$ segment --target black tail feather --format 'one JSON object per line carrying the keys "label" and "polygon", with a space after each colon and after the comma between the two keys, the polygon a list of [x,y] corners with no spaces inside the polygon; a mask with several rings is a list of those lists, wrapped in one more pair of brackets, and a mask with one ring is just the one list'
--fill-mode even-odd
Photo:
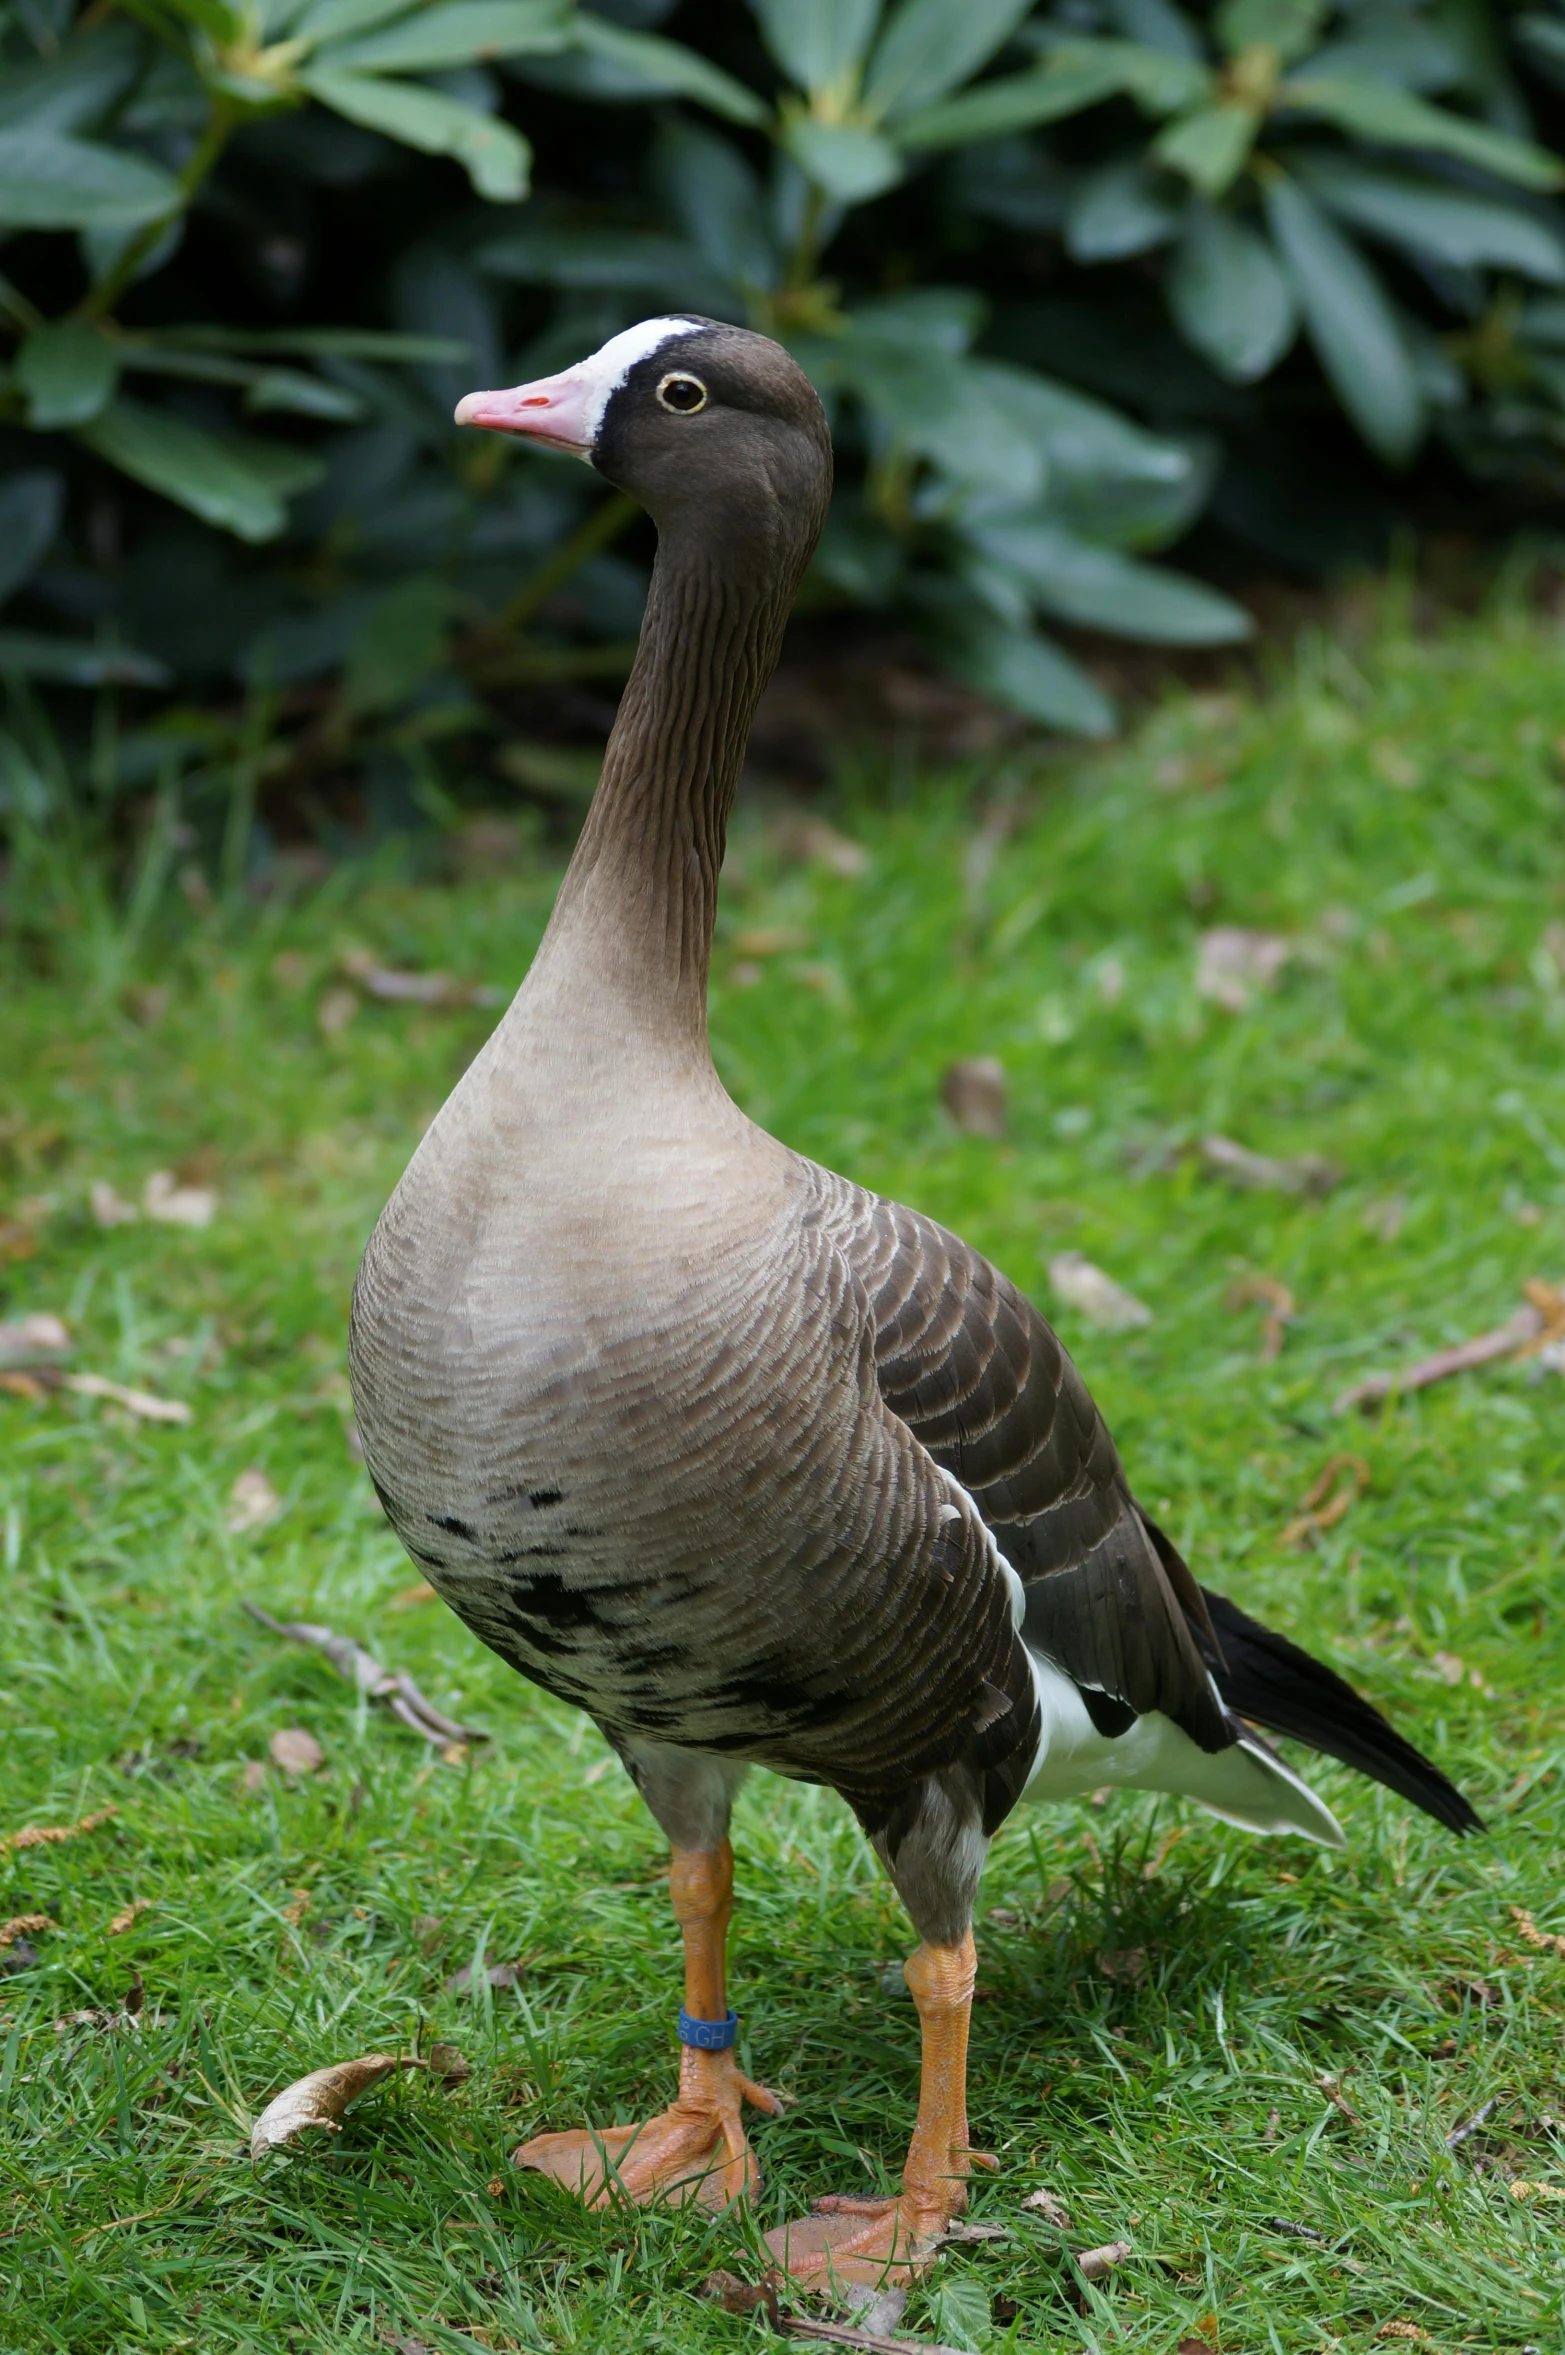
{"label": "black tail feather", "polygon": [[1457,1788],[1393,1728],[1376,1709],[1330,1669],[1279,1634],[1258,1623],[1221,1595],[1202,1589],[1223,1656],[1212,1669],[1224,1702],[1238,1715],[1278,1733],[1293,1737],[1381,1783],[1460,1835],[1484,1830],[1482,1820]]}

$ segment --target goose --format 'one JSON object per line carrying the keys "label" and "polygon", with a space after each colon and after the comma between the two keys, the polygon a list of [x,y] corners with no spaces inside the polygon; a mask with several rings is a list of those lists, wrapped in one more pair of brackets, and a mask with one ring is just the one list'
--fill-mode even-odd
{"label": "goose", "polygon": [[1136,1501],[1105,1423],[1058,1337],[1016,1286],[953,1233],[810,1162],[749,1121],[720,1084],[708,1045],[706,985],[726,827],[753,715],[830,500],[833,452],[821,401],[793,358],[762,334],[687,314],[645,320],[562,374],[461,400],[456,420],[587,461],[653,518],[658,548],[640,640],[583,831],[521,990],[421,1140],[362,1257],[350,1319],[350,1375],[365,1458],[388,1518],[415,1563],[471,1631],[523,1676],[592,1716],[671,1845],[670,1894],[685,1948],[677,2097],[640,2126],[540,2132],[512,2155],[590,2203],[697,2199],[714,2210],[759,2189],[743,2116],[781,2103],[738,2069],[724,1955],[733,1899],[732,1799],[752,1764],[841,1793],[895,1886],[919,1941],[905,1969],[922,2036],[917,2118],[894,2198],[826,2197],[767,2236],[776,2266],[805,2285],[910,2279],[929,2263],[987,2157],[971,2146],[965,2101],[975,1893],[988,1844],[1017,1803],[1125,1786],[1186,1796],[1235,1826],[1341,1844],[1338,1821],[1256,1728],[1293,1736],[1377,1779],[1460,1834],[1480,1827],[1462,1794],[1331,1670],[1198,1583],[1168,1535]]}

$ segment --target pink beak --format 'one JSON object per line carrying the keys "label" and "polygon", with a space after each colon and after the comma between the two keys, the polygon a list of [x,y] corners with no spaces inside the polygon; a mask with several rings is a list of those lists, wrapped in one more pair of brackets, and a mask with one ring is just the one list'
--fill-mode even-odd
{"label": "pink beak", "polygon": [[601,416],[603,387],[580,367],[507,390],[473,392],[463,397],[455,409],[455,422],[519,436],[589,460]]}

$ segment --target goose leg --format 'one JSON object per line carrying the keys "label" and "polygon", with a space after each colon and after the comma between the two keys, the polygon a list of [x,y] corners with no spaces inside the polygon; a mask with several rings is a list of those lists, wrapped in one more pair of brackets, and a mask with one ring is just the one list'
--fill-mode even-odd
{"label": "goose leg", "polygon": [[808,2214],[765,2235],[777,2267],[803,2285],[907,2283],[929,2268],[949,2223],[965,2207],[969,2172],[998,2162],[969,2146],[966,2100],[968,2034],[976,1973],[976,1949],[971,1929],[972,1907],[987,1844],[971,1782],[958,1771],[926,1779],[882,1818],[865,1824],[913,1919],[922,1942],[903,1968],[921,2023],[921,2074],[917,2117],[904,2163],[901,2191],[892,2199],[834,2195],[817,2201]]}
{"label": "goose leg", "polygon": [[948,2225],[966,2204],[966,2180],[973,2166],[995,2163],[969,2147],[966,2108],[966,2066],[969,2021],[976,1970],[976,1948],[970,1931],[954,1946],[923,1942],[903,1969],[920,2017],[922,2055],[918,2115],[905,2159],[901,2192],[890,2200],[831,2195],[817,2202],[808,2215],[765,2235],[779,2268],[804,2285],[829,2282],[872,2284],[912,2280],[928,2266]]}
{"label": "goose leg", "polygon": [[[595,2207],[609,2204],[617,2192],[644,2204],[662,2198],[678,2205],[693,2199],[714,2210],[759,2189],[760,2177],[743,2128],[742,2109],[746,2102],[772,2115],[782,2109],[778,2098],[740,2073],[731,2049],[705,2049],[683,2042],[678,2096],[671,2107],[636,2127],[546,2133],[534,2138],[513,2153],[514,2164],[549,2174]],[[726,1839],[713,1851],[675,1849],[670,1868],[670,1895],[684,1937],[685,2015],[694,2023],[725,2023],[727,2016],[725,1976],[726,1938],[732,1909],[733,1851]]]}

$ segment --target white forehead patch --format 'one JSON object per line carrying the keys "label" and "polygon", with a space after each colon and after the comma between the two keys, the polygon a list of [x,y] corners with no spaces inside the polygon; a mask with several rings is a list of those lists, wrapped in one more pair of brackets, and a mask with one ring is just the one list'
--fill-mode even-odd
{"label": "white forehead patch", "polygon": [[671,338],[699,331],[699,322],[677,317],[648,319],[612,337],[600,350],[568,372],[584,386],[582,420],[589,443],[595,439],[611,396],[624,384],[633,368]]}

